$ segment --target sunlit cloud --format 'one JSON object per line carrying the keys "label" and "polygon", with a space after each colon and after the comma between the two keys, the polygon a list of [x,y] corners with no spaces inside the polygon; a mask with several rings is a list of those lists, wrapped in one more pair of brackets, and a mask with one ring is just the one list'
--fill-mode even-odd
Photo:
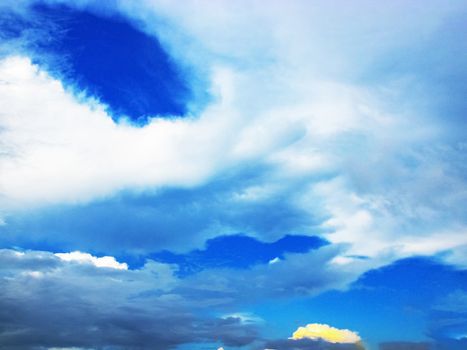
{"label": "sunlit cloud", "polygon": [[314,324],[309,324],[304,327],[300,327],[295,331],[290,339],[298,340],[302,339],[323,340],[332,343],[357,343],[361,341],[360,337],[357,333],[347,329],[340,329],[324,324],[312,323]]}
{"label": "sunlit cloud", "polygon": [[75,252],[63,253],[56,253],[55,255],[64,261],[73,262],[84,263],[88,263],[92,264],[97,267],[104,267],[116,269],[127,270],[129,266],[125,263],[118,262],[115,258],[111,256],[95,257],[88,253],[84,253],[79,251],[73,251]]}

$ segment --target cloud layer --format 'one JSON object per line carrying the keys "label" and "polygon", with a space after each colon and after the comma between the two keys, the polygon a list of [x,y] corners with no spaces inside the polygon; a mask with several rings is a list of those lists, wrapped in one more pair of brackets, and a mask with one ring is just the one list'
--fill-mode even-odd
{"label": "cloud layer", "polygon": [[174,267],[149,261],[140,270],[128,270],[82,263],[76,260],[66,261],[50,253],[42,252],[20,252],[8,250],[1,250],[0,321],[1,326],[0,341],[3,347],[23,349],[39,349],[53,347],[80,347],[85,348],[108,347],[119,349],[168,349],[182,343],[218,341],[234,346],[250,343],[257,338],[257,331],[254,325],[244,325],[239,318],[204,317],[195,316],[194,312],[200,309],[196,301],[190,301],[187,295],[180,295],[172,290],[178,282],[173,274]]}
{"label": "cloud layer", "polygon": [[[188,2],[184,7],[163,2],[116,2],[116,8],[104,7],[93,1],[79,1],[72,6],[108,15],[117,13],[145,24],[144,30],[159,37],[165,48],[181,65],[189,63],[208,77],[213,101],[204,111],[185,120],[153,118],[141,129],[122,122],[115,124],[99,102],[61,84],[33,65],[27,57],[9,56],[0,65],[2,112],[1,119],[3,154],[0,160],[3,222],[12,222],[20,209],[88,203],[97,199],[112,198],[122,191],[155,193],[169,187],[190,189],[211,183],[228,172],[240,174],[247,169],[266,169],[268,175],[221,199],[235,209],[250,203],[261,204],[271,198],[285,198],[286,211],[303,213],[303,217],[287,230],[300,232],[320,230],[332,243],[350,243],[348,254],[335,261],[342,263],[352,262],[349,256],[369,256],[385,260],[417,254],[453,253],[445,258],[456,264],[465,264],[461,251],[466,244],[465,193],[456,189],[465,187],[463,142],[455,132],[463,121],[454,116],[448,123],[435,106],[427,84],[420,87],[410,71],[394,69],[390,76],[379,73],[378,67],[388,61],[399,62],[400,47],[414,46],[423,53],[412,58],[430,56],[424,38],[444,42],[441,34],[457,31],[447,20],[458,14],[463,5],[437,6],[418,2],[377,8],[362,0],[359,11],[343,5],[337,10],[323,3],[312,5],[299,1],[287,7],[276,1],[266,12],[257,2],[246,15],[238,5]],[[207,224],[183,245],[171,242],[161,248],[190,249],[218,233],[245,233],[269,240],[280,238],[279,234],[227,221]],[[463,70],[442,57],[439,62],[444,68],[437,73],[446,76],[455,68],[462,77]],[[424,15],[402,19],[399,13],[410,13],[412,8]],[[252,30],[247,39],[236,31],[239,27]],[[326,16],[334,19],[335,27],[323,22]],[[373,13],[356,22],[361,13]],[[287,214],[277,220],[279,225],[287,219]],[[420,76],[430,75],[428,71],[417,72]],[[171,30],[159,24],[163,21]],[[159,242],[169,242],[166,236]]]}
{"label": "cloud layer", "polygon": [[[291,254],[285,260],[272,266],[266,263],[240,273],[230,269],[207,269],[195,275],[182,278],[177,276],[177,265],[159,263],[148,259],[142,268],[132,269],[110,257],[97,257],[80,252],[54,254],[40,251],[22,251],[3,249],[0,253],[0,328],[0,344],[15,349],[40,349],[54,347],[77,347],[82,348],[109,347],[117,349],[169,349],[182,344],[201,343],[222,344],[233,347],[248,345],[252,348],[268,342],[259,333],[263,321],[254,315],[238,312],[246,305],[279,297],[316,294],[324,289],[344,287],[349,276],[342,274],[326,263],[337,253],[331,250],[309,254]],[[332,349],[317,342],[309,343],[294,340],[295,347],[309,349]],[[301,273],[309,265],[323,266],[320,270]],[[286,339],[278,343],[289,344]],[[323,335],[322,339],[330,340]],[[206,309],[214,310],[206,313]]]}

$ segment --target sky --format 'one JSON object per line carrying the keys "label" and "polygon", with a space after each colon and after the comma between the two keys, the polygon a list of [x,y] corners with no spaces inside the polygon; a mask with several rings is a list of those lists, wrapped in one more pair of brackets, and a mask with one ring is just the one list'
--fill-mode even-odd
{"label": "sky", "polygon": [[467,349],[467,41],[467,1],[424,0],[380,2],[371,1],[149,0],[4,0],[0,2],[0,349],[35,350],[463,350]]}

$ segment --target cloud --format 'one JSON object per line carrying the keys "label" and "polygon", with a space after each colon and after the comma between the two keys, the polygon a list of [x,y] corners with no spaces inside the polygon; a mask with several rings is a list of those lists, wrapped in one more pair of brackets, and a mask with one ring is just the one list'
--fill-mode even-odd
{"label": "cloud", "polygon": [[96,257],[91,255],[91,254],[79,252],[80,251],[75,251],[68,253],[56,253],[55,255],[59,257],[61,260],[82,263],[90,263],[97,267],[106,267],[110,268],[127,270],[129,266],[125,263],[119,263],[114,257],[110,256]]}
{"label": "cloud", "polygon": [[[237,270],[230,268],[205,269],[184,279],[183,287],[185,292],[191,294],[193,298],[201,299],[205,295],[212,295],[211,301],[219,305],[229,305],[251,303],[256,301],[295,296],[312,296],[331,289],[343,289],[361,273],[367,267],[364,265],[343,271],[338,267],[331,263],[331,260],[341,252],[342,247],[334,246],[325,246],[316,251],[303,254],[286,254],[284,260],[276,264],[258,264],[247,270]],[[308,266],[322,266],[316,270],[310,270]]]}
{"label": "cloud", "polygon": [[110,347],[117,349],[168,349],[180,344],[194,342],[222,342],[227,345],[238,346],[247,344],[258,338],[256,326],[250,323],[245,323],[236,317],[195,316],[201,310],[189,295],[176,293],[173,288],[180,282],[174,275],[174,267],[149,261],[141,269],[132,270],[98,267],[92,264],[73,264],[47,252],[20,252],[12,250],[0,250],[0,260],[4,263],[0,267],[0,329],[0,342],[4,347],[13,348],[38,349],[55,347],[60,348],[78,347],[83,348]]}
{"label": "cloud", "polygon": [[467,290],[457,289],[444,296],[434,307],[437,311],[438,310],[463,313],[461,312],[467,312]]}
{"label": "cloud", "polygon": [[434,342],[433,346],[435,350],[462,350],[466,348],[467,344],[467,337],[462,337],[464,338],[457,339],[449,338],[439,339],[435,342]]}
{"label": "cloud", "polygon": [[[294,205],[292,192],[297,191],[295,183],[281,183],[279,188],[275,189],[275,195],[251,202],[237,201],[237,195],[250,187],[263,182],[269,171],[258,167],[254,169],[242,169],[213,180],[205,185],[192,188],[169,188],[141,193],[123,193],[119,195],[85,204],[75,205],[56,205],[42,209],[17,211],[6,218],[8,225],[3,226],[0,244],[4,246],[18,246],[27,249],[45,249],[55,251],[67,251],[78,250],[96,252],[104,252],[111,255],[133,254],[144,255],[166,249],[184,253],[195,248],[201,249],[207,239],[222,235],[243,233],[265,242],[272,242],[280,239],[288,232],[306,235],[314,235],[314,231],[309,227],[315,219],[306,212]],[[202,252],[193,252],[193,259]],[[214,254],[213,247],[206,253]],[[307,245],[296,242],[301,248]],[[278,250],[272,258],[282,253]],[[55,238],[53,243],[50,239],[51,234]],[[31,232],[24,236],[22,232]]]}
{"label": "cloud", "polygon": [[272,259],[267,263],[271,264],[275,264],[281,261],[282,260],[278,257],[276,257]]}
{"label": "cloud", "polygon": [[312,323],[314,324],[308,324],[304,327],[299,327],[292,335],[291,339],[295,340],[307,338],[309,339],[316,340],[321,339],[328,342],[335,343],[356,343],[362,341],[358,334],[354,332],[347,329],[340,329],[332,327],[328,325],[324,324]]}
{"label": "cloud", "polygon": [[[204,110],[183,120],[154,118],[143,128],[136,128],[122,122],[115,124],[103,105],[71,87],[64,89],[60,82],[35,67],[28,57],[18,57],[11,47],[0,65],[0,89],[2,146],[0,192],[0,209],[5,226],[26,209],[66,204],[73,205],[117,197],[122,191],[159,193],[168,188],[196,189],[214,183],[228,172],[240,174],[246,169],[267,168],[267,175],[222,199],[236,208],[248,208],[275,198],[283,203],[284,212],[269,229],[218,220],[204,224],[195,223],[196,232],[177,243],[168,232],[171,222],[160,224],[155,235],[146,228],[141,231],[166,248],[188,249],[214,235],[241,232],[269,240],[278,238],[277,225],[289,232],[319,230],[332,242],[349,244],[348,251],[335,261],[353,263],[349,255],[364,255],[375,259],[374,266],[405,256],[451,252],[451,260],[457,264],[465,263],[460,247],[465,246],[465,193],[456,190],[465,186],[465,154],[462,144],[453,132],[460,120],[447,118],[435,108],[423,108],[434,100],[429,89],[417,89],[417,79],[410,76],[411,70],[392,70],[391,75],[381,74],[381,63],[395,60],[406,47],[419,48],[419,54],[411,57],[414,61],[431,55],[424,38],[451,45],[438,34],[457,27],[443,28],[444,23],[464,8],[464,3],[448,4],[441,9],[434,3],[417,2],[376,8],[364,0],[357,6],[332,7],[324,2],[313,4],[300,0],[286,6],[276,1],[266,10],[258,1],[248,5],[247,13],[237,4],[188,1],[184,6],[162,2],[133,2],[121,0],[114,9],[94,1],[80,1],[67,4],[110,16],[118,13],[158,38],[177,63],[191,65],[209,81],[212,101]],[[450,60],[443,56],[436,74],[449,76]],[[433,70],[417,71],[417,75],[429,76]],[[447,235],[446,244],[439,246],[435,243]],[[290,213],[299,213],[299,219],[290,221]],[[399,15],[418,12],[418,17]],[[110,237],[120,236],[113,229]],[[64,1],[49,1],[52,5]]]}
{"label": "cloud", "polygon": [[302,339],[296,340],[289,339],[285,340],[276,340],[267,342],[265,346],[269,349],[286,350],[362,350],[363,348],[360,343],[331,343],[324,341],[308,339]]}
{"label": "cloud", "polygon": [[[22,347],[27,349],[57,347],[76,347],[89,348],[110,346],[119,349],[137,349],[141,348],[166,349],[182,344],[197,343],[220,343],[226,346],[255,346],[263,341],[259,331],[263,324],[262,319],[247,311],[239,311],[252,302],[263,301],[273,297],[316,294],[323,290],[343,287],[348,283],[349,273],[343,274],[327,264],[337,253],[336,247],[322,247],[316,251],[298,254],[286,254],[280,264],[271,265],[266,262],[247,270],[208,268],[196,274],[181,278],[177,276],[177,266],[148,260],[140,269],[127,269],[113,257],[99,258],[83,252],[61,253],[34,251],[0,250],[0,318],[0,342],[6,346]],[[307,266],[322,266],[322,269],[302,274]],[[204,312],[208,307],[211,311],[209,315]],[[220,310],[234,310],[227,313]],[[169,327],[171,332],[164,331]]]}
{"label": "cloud", "polygon": [[388,342],[382,343],[379,345],[379,349],[382,350],[427,350],[432,349],[432,345],[430,343],[424,342],[401,342],[403,341],[398,342],[392,341],[394,342]]}
{"label": "cloud", "polygon": [[[196,183],[203,179],[217,158],[208,150],[202,147],[195,151],[208,162],[193,159],[193,149],[184,155],[178,151],[174,155],[175,146],[184,148],[177,141],[187,140],[187,132],[195,137],[211,138],[201,125],[190,128],[191,122],[155,120],[145,128],[135,128],[128,125],[116,125],[97,103],[88,100],[82,101],[66,92],[59,82],[40,72],[27,58],[11,57],[2,61],[0,65],[0,75],[3,82],[0,87],[2,101],[10,100],[9,108],[3,108],[1,121],[2,133],[2,143],[8,147],[8,154],[1,157],[2,179],[2,194],[8,203],[14,206],[20,203],[38,204],[83,201],[110,194],[128,186],[175,185],[181,179],[180,185],[187,185]],[[19,105],[19,99],[27,99],[37,109],[35,113]],[[25,182],[42,184],[38,186],[23,187]]]}

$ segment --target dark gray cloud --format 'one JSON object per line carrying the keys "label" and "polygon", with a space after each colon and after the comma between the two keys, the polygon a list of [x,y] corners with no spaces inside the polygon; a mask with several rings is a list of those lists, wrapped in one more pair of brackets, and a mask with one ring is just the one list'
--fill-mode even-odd
{"label": "dark gray cloud", "polygon": [[249,270],[221,269],[209,269],[182,279],[176,275],[177,266],[149,261],[140,269],[128,270],[94,266],[91,261],[65,261],[50,252],[0,250],[0,344],[2,349],[38,349],[52,347],[75,347],[99,349],[170,349],[180,344],[217,342],[229,346],[250,346],[259,340],[258,325],[254,322],[246,322],[239,316],[227,316],[227,310],[241,311],[246,302],[262,300],[270,297],[311,294],[327,289],[344,285],[349,275],[335,272],[328,262],[339,253],[339,248],[327,246],[308,254],[290,254],[280,263],[258,265]]}
{"label": "dark gray cloud", "polygon": [[343,344],[331,343],[323,341],[319,341],[307,339],[294,340],[290,339],[284,340],[278,340],[270,341],[266,343],[265,348],[271,349],[284,350],[363,350],[364,348],[359,344]]}
{"label": "dark gray cloud", "polygon": [[394,341],[392,342],[388,342],[380,343],[379,345],[379,349],[382,350],[428,350],[432,349],[432,345],[430,343],[426,342],[408,342],[398,341]]}
{"label": "dark gray cloud", "polygon": [[467,349],[467,338],[456,339],[445,337],[443,338],[439,338],[429,342],[417,342],[395,341],[380,343],[379,346],[379,350],[463,350]]}
{"label": "dark gray cloud", "polygon": [[109,268],[99,268],[89,263],[65,262],[48,252],[32,252],[20,253],[9,250],[1,250],[0,258],[3,267],[0,272],[0,349],[31,349],[53,347],[65,347],[102,348],[108,346],[117,349],[170,349],[181,343],[221,341],[226,344],[246,345],[258,337],[255,325],[242,323],[239,318],[232,317],[225,319],[213,316],[197,317],[193,315],[197,307],[195,301],[188,302],[186,296],[174,294],[171,289],[178,281],[173,275],[173,266],[148,262],[141,270],[120,270]]}
{"label": "dark gray cloud", "polygon": [[9,271],[13,271],[25,269],[48,270],[58,267],[60,263],[59,259],[50,253],[38,251],[30,251],[26,254],[21,252],[7,249],[0,249],[0,271],[4,273],[9,270]]}
{"label": "dark gray cloud", "polygon": [[457,339],[447,338],[439,339],[434,343],[432,349],[435,350],[463,350],[467,349],[467,337],[463,337],[465,338]]}

